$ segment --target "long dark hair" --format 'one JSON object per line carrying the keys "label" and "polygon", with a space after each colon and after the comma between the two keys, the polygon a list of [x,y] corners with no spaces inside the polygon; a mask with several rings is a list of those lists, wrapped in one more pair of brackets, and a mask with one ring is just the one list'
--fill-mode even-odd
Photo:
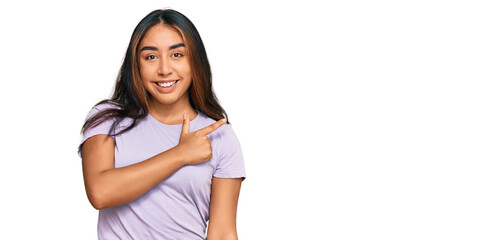
{"label": "long dark hair", "polygon": [[[192,82],[188,90],[190,102],[192,108],[207,115],[209,117],[215,120],[228,117],[225,111],[220,105],[218,100],[212,89],[212,78],[210,66],[202,40],[197,30],[193,24],[185,15],[171,9],[153,11],[141,20],[134,30],[122,65],[115,84],[115,89],[111,98],[99,102],[96,106],[102,104],[107,103],[115,105],[118,108],[109,108],[103,110],[86,120],[82,128],[82,133],[88,129],[98,125],[109,119],[115,119],[109,131],[109,135],[114,136],[121,134],[133,128],[144,118],[148,115],[148,100],[151,96],[144,87],[140,78],[138,59],[139,44],[148,30],[155,25],[161,23],[170,25],[180,33],[188,51],[188,55],[190,63],[191,69]],[[124,118],[131,118],[133,121],[129,126],[116,133],[115,129]]]}

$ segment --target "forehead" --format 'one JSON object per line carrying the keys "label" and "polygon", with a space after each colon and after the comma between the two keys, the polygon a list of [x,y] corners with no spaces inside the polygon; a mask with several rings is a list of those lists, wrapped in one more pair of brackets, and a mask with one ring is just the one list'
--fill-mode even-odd
{"label": "forehead", "polygon": [[184,43],[181,34],[173,27],[166,24],[160,23],[155,25],[148,30],[140,43],[140,47],[147,46],[158,46],[156,47],[171,46],[180,43]]}

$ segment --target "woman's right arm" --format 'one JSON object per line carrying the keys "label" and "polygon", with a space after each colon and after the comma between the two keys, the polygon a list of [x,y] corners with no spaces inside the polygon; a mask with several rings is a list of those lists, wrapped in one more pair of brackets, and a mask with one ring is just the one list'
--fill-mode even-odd
{"label": "woman's right arm", "polygon": [[144,161],[135,164],[120,168],[114,168],[114,141],[109,135],[96,135],[86,140],[82,147],[83,170],[85,186],[88,198],[94,208],[99,209],[120,205],[131,201],[139,197],[180,168],[185,165],[182,156],[176,147],[170,149]]}
{"label": "woman's right arm", "polygon": [[87,195],[94,208],[100,209],[117,206],[131,201],[141,196],[153,187],[168,177],[184,165],[201,163],[212,158],[211,142],[206,135],[212,132],[224,124],[225,120],[218,121],[204,128],[194,132],[189,132],[190,121],[184,118],[180,140],[178,145],[170,149],[141,162],[124,167],[118,168],[114,168],[114,153],[115,147],[114,140],[110,136],[101,134],[89,138],[83,143],[81,155],[82,159],[84,180]]}

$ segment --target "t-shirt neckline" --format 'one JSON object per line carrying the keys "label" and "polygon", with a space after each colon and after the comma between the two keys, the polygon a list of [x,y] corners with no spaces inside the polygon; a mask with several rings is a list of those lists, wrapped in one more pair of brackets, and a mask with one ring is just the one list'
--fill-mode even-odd
{"label": "t-shirt neckline", "polygon": [[[167,127],[180,127],[184,124],[166,124],[161,122],[155,118],[154,118],[149,112],[147,117],[154,122],[159,125]],[[192,120],[190,122],[191,125],[199,121],[199,117],[200,118],[202,113],[197,110],[195,110],[197,113],[196,117]]]}

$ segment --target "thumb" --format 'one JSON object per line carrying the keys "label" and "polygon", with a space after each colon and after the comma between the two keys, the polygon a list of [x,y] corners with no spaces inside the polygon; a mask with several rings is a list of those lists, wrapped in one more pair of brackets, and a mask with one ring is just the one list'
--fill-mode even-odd
{"label": "thumb", "polygon": [[186,115],[184,113],[183,118],[182,131],[181,133],[182,135],[190,132],[190,121]]}

